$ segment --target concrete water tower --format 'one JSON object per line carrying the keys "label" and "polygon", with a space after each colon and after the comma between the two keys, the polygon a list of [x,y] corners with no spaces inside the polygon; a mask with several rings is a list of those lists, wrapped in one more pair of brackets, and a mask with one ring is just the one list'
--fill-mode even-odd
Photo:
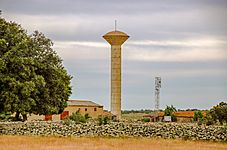
{"label": "concrete water tower", "polygon": [[111,46],[111,113],[117,117],[117,119],[121,119],[121,46],[129,37],[126,33],[119,31],[116,30],[116,25],[115,27],[115,31],[113,31],[106,33],[103,37]]}

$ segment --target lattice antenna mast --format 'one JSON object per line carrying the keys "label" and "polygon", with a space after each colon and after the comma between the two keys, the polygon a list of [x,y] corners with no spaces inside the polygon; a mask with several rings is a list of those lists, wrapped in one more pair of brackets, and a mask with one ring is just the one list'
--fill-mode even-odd
{"label": "lattice antenna mast", "polygon": [[161,81],[161,77],[155,77],[155,111],[159,111],[159,105],[160,99],[160,95]]}

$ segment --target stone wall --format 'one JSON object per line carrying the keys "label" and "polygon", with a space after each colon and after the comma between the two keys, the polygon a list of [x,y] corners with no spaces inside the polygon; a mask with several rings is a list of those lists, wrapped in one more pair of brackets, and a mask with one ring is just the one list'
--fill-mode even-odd
{"label": "stone wall", "polygon": [[194,124],[190,124],[164,123],[132,123],[114,122],[104,125],[100,125],[100,126],[93,122],[92,123],[78,124],[71,124],[67,125],[62,122],[48,122],[42,121],[44,122],[38,122],[16,123],[11,122],[5,123],[0,123],[0,135],[32,135],[53,136],[51,135],[58,136],[73,136],[80,137],[84,136],[89,137],[134,137],[157,138],[176,139],[202,140],[217,141],[222,141],[227,142],[227,126],[199,126]]}

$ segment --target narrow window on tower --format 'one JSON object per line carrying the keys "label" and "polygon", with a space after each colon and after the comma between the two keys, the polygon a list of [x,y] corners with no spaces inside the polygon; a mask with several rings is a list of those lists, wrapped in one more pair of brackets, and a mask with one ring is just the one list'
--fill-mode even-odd
{"label": "narrow window on tower", "polygon": [[97,111],[97,108],[94,108],[94,111]]}
{"label": "narrow window on tower", "polygon": [[87,111],[87,108],[85,108],[85,111]]}

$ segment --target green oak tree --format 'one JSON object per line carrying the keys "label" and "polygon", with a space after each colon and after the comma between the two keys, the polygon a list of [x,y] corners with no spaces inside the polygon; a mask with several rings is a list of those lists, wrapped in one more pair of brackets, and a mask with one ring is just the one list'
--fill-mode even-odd
{"label": "green oak tree", "polygon": [[20,114],[22,115],[24,122],[27,118],[27,114],[33,113],[42,115],[45,114],[58,114],[62,112],[67,105],[67,100],[71,93],[70,81],[72,77],[68,74],[62,64],[62,60],[52,48],[53,44],[51,40],[45,37],[42,33],[35,31],[32,35],[28,35],[26,31],[19,25],[13,22],[8,22],[4,19],[0,17],[0,112],[7,112],[16,113],[15,118],[18,119]]}
{"label": "green oak tree", "polygon": [[227,103],[223,102],[220,102],[220,103],[209,110],[206,116],[206,120],[208,125],[217,123],[218,121],[220,124],[227,123]]}

